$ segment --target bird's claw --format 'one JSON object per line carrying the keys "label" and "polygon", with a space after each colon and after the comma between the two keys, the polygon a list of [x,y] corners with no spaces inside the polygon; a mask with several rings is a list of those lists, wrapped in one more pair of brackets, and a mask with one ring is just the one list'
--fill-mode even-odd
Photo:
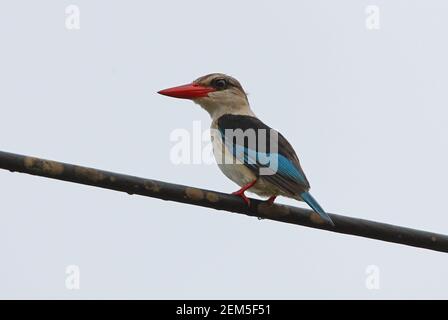
{"label": "bird's claw", "polygon": [[244,193],[244,191],[240,192],[242,191],[235,191],[237,192],[233,192],[232,194],[238,196],[250,207],[250,202],[249,197],[248,199]]}
{"label": "bird's claw", "polygon": [[244,193],[244,192],[253,186],[257,181],[257,179],[255,179],[255,180],[249,183],[244,186],[239,190],[231,194],[236,195],[242,198],[242,199],[250,208],[250,201],[246,196]]}
{"label": "bird's claw", "polygon": [[266,202],[268,206],[272,206],[273,205],[275,200],[277,196],[270,196],[272,197],[268,197],[270,198],[266,200]]}

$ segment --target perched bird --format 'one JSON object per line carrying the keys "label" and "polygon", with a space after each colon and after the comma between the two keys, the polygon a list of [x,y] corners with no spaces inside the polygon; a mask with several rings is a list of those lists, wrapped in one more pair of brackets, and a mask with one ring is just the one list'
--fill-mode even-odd
{"label": "perched bird", "polygon": [[334,225],[331,219],[309,192],[310,185],[300,165],[299,159],[291,145],[282,135],[259,120],[252,111],[246,94],[240,83],[232,77],[219,73],[214,73],[199,78],[191,83],[159,91],[158,93],[167,96],[192,100],[208,112],[212,118],[211,133],[214,155],[220,169],[228,177],[242,188],[232,194],[240,196],[249,206],[249,200],[245,195],[245,191],[252,192],[262,197],[269,197],[267,201],[271,205],[277,196],[283,196],[306,202],[325,222]]}

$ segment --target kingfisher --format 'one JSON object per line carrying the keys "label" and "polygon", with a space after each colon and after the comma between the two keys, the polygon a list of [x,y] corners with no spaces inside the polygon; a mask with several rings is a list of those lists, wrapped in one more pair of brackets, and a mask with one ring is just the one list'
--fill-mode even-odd
{"label": "kingfisher", "polygon": [[320,217],[324,222],[334,226],[333,221],[311,194],[309,191],[310,185],[300,164],[298,156],[291,145],[282,134],[266,125],[255,115],[250,106],[247,95],[239,81],[232,77],[221,73],[213,73],[201,77],[188,84],[162,90],[157,93],[167,96],[184,99],[188,99],[199,105],[208,112],[211,118],[211,136],[214,157],[221,171],[241,188],[232,194],[240,197],[249,206],[250,201],[245,194],[246,191],[251,192],[263,198],[267,198],[267,204],[272,205],[278,195],[306,202]]}

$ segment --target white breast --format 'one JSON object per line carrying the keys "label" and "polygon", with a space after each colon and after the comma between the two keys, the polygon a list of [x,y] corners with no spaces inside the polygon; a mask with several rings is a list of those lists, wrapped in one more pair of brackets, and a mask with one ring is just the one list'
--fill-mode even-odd
{"label": "white breast", "polygon": [[[215,159],[220,169],[229,179],[233,181],[241,187],[252,182],[258,177],[240,161],[236,159],[228,148],[222,143],[221,135],[212,122],[211,133],[211,138],[213,146],[213,151]],[[247,191],[255,193],[258,195],[269,197],[269,196],[282,194],[282,192],[275,186],[267,182],[262,177],[258,179],[256,184]]]}
{"label": "white breast", "polygon": [[215,159],[221,171],[230,179],[236,183],[240,186],[243,186],[251,182],[257,178],[249,169],[244,166],[241,161],[237,160],[226,146],[222,142],[221,137],[219,131],[212,128],[211,135],[212,142],[213,146],[213,151]]}

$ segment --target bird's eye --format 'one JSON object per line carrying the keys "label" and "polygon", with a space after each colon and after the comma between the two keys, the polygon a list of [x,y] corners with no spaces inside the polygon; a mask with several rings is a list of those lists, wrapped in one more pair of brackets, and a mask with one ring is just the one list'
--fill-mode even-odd
{"label": "bird's eye", "polygon": [[228,85],[227,81],[224,79],[215,79],[212,84],[215,89],[226,89]]}

